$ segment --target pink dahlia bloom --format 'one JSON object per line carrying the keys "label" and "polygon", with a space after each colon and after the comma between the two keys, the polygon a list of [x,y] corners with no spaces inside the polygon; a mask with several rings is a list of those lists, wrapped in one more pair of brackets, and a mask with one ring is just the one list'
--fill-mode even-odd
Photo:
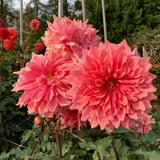
{"label": "pink dahlia bloom", "polygon": [[35,30],[40,30],[41,28],[41,24],[39,20],[35,19],[33,19],[30,23],[30,25],[31,29],[37,31]]}
{"label": "pink dahlia bloom", "polygon": [[98,46],[99,42],[101,38],[95,33],[99,32],[94,29],[96,28],[92,28],[92,25],[87,25],[87,21],[83,23],[81,21],[77,20],[78,21],[75,20],[71,21],[70,19],[66,17],[62,18],[57,18],[59,17],[54,16],[54,20],[53,24],[49,22],[48,23],[49,28],[48,31],[45,32],[45,36],[42,38],[47,48],[47,54],[57,53],[57,54],[61,53],[64,56],[68,58],[75,58],[76,56],[81,57],[82,55],[82,49],[89,49],[91,45],[92,46]]}
{"label": "pink dahlia bloom", "polygon": [[0,27],[4,26],[3,25],[3,21],[4,20],[0,19]]}
{"label": "pink dahlia bloom", "polygon": [[26,67],[17,72],[14,73],[18,75],[19,75],[18,81],[13,85],[13,91],[25,90],[23,94],[20,98],[18,104],[21,107],[27,105],[28,110],[29,114],[34,113],[42,115],[43,117],[47,117],[49,118],[56,114],[58,115],[62,109],[63,108],[70,105],[70,97],[66,93],[71,86],[65,80],[66,76],[68,76],[70,71],[72,67],[71,63],[65,59],[58,57],[53,60],[45,56],[34,54],[33,52],[31,61],[26,63]]}
{"label": "pink dahlia bloom", "polygon": [[146,115],[141,115],[143,116],[139,117],[137,121],[140,123],[138,123],[132,122],[131,125],[132,128],[134,128],[134,131],[139,132],[143,134],[148,134],[152,129],[151,125],[155,123],[155,120],[150,118],[152,118],[152,116],[150,115],[144,114]]}
{"label": "pink dahlia bloom", "polygon": [[6,50],[13,50],[15,47],[15,42],[11,39],[6,39],[3,41],[3,45]]}
{"label": "pink dahlia bloom", "polygon": [[81,120],[81,113],[76,110],[71,110],[68,109],[64,110],[60,119],[61,123],[62,129],[69,127],[70,127],[70,131],[71,130],[76,127],[79,131],[80,129],[80,128],[84,126],[86,122],[82,121]]}
{"label": "pink dahlia bloom", "polygon": [[83,50],[83,56],[75,66],[67,80],[71,82],[72,87],[68,93],[73,97],[71,108],[80,111],[82,115],[81,121],[89,121],[92,128],[97,127],[99,124],[102,130],[106,127],[111,133],[114,128],[118,128],[121,125],[128,129],[130,128],[130,122],[138,119],[138,116],[147,112],[150,107],[151,109],[150,101],[156,98],[153,93],[157,90],[151,85],[152,81],[156,76],[148,72],[152,65],[149,62],[149,58],[138,57],[135,49],[133,53],[125,40],[118,44],[119,45],[113,44],[108,41],[104,44],[100,43],[99,48],[91,47],[90,50]]}
{"label": "pink dahlia bloom", "polygon": [[5,39],[9,39],[10,37],[10,33],[8,29],[4,27],[0,27],[0,39],[4,40]]}
{"label": "pink dahlia bloom", "polygon": [[8,28],[9,33],[10,31],[10,35],[9,39],[16,40],[18,36],[18,33],[16,29],[12,28]]}
{"label": "pink dahlia bloom", "polygon": [[40,52],[43,51],[44,48],[42,43],[38,42],[39,43],[36,43],[35,47],[36,51]]}

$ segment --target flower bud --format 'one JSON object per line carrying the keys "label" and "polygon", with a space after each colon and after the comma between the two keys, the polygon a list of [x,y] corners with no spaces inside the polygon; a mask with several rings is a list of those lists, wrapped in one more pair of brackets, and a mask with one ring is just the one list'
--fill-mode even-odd
{"label": "flower bud", "polygon": [[41,117],[37,116],[34,118],[34,123],[37,125],[39,125],[43,123],[43,119]]}

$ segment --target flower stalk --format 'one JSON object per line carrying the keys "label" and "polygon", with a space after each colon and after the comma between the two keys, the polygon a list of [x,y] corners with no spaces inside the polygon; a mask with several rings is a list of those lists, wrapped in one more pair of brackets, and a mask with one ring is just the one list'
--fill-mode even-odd
{"label": "flower stalk", "polygon": [[28,160],[30,160],[34,152],[34,151],[36,148],[38,144],[39,143],[40,143],[43,137],[46,133],[50,127],[48,126],[41,136],[39,140],[37,141],[36,142],[29,157],[28,156]]}

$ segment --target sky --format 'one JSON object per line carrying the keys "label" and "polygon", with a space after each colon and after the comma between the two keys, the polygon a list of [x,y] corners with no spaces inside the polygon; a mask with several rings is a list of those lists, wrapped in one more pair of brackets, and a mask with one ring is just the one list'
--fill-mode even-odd
{"label": "sky", "polygon": [[[15,8],[18,8],[16,9],[20,8],[20,0],[14,0]],[[23,5],[24,9],[25,7],[30,1],[31,0],[23,0]],[[49,1],[47,0],[40,0],[42,3],[47,2]]]}

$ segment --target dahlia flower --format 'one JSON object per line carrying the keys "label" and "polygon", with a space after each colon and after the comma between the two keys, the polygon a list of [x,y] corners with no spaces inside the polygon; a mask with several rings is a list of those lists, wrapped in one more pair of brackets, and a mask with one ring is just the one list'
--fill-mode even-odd
{"label": "dahlia flower", "polygon": [[91,45],[92,46],[98,46],[99,42],[101,38],[97,35],[95,34],[99,31],[96,31],[93,27],[92,29],[92,25],[87,25],[87,21],[83,23],[81,21],[77,20],[78,21],[74,20],[72,21],[68,18],[67,17],[61,18],[54,16],[54,20],[53,24],[49,22],[48,23],[49,28],[48,31],[45,32],[45,35],[42,39],[47,48],[47,53],[45,54],[55,54],[55,53],[59,54],[59,53],[63,54],[64,57],[69,58],[81,57],[82,55],[82,49],[89,49]]}
{"label": "dahlia flower", "polygon": [[10,31],[10,35],[9,39],[16,40],[18,36],[18,33],[16,29],[12,28],[8,28],[9,33]]}
{"label": "dahlia flower", "polygon": [[42,43],[38,42],[39,43],[36,43],[35,47],[36,51],[41,52],[43,49],[44,48]]}
{"label": "dahlia flower", "polygon": [[35,19],[33,19],[30,23],[30,25],[31,29],[37,31],[35,30],[40,30],[41,28],[41,24],[39,20]]}
{"label": "dahlia flower", "polygon": [[0,19],[0,27],[4,26],[3,25],[3,21],[4,20]]}
{"label": "dahlia flower", "polygon": [[6,39],[3,41],[3,45],[6,50],[13,50],[15,46],[15,42],[11,39]]}
{"label": "dahlia flower", "polygon": [[150,101],[156,98],[153,93],[157,90],[151,85],[152,81],[156,76],[148,72],[152,65],[149,62],[149,58],[138,57],[135,49],[133,53],[125,40],[118,44],[119,45],[113,44],[108,41],[104,44],[100,43],[99,48],[91,47],[90,50],[83,50],[83,56],[76,65],[71,72],[67,79],[71,83],[72,87],[69,91],[68,94],[72,96],[73,100],[70,109],[75,109],[82,113],[81,121],[90,121],[92,128],[96,127],[100,125],[102,131],[106,127],[111,133],[115,127],[116,129],[121,125],[128,129],[130,128],[130,121],[137,120],[139,115],[146,113],[151,108]]}
{"label": "dahlia flower", "polygon": [[82,121],[81,120],[81,113],[76,110],[73,110],[67,109],[65,110],[64,110],[60,119],[61,123],[61,128],[63,129],[69,127],[70,127],[70,131],[71,130],[76,127],[79,131],[81,127],[85,125],[86,122]]}
{"label": "dahlia flower", "polygon": [[140,118],[139,116],[137,121],[140,123],[138,123],[132,122],[131,125],[132,128],[134,128],[134,131],[139,132],[143,134],[148,134],[152,129],[151,125],[155,123],[155,120],[150,118],[152,118],[152,116],[150,115],[144,114],[146,115],[142,115]]}
{"label": "dahlia flower", "polygon": [[71,104],[70,99],[71,97],[66,94],[67,90],[70,88],[70,84],[65,81],[65,79],[72,67],[72,63],[69,61],[60,57],[58,57],[53,60],[45,56],[34,54],[33,52],[31,61],[26,63],[26,67],[23,68],[19,71],[14,73],[18,75],[19,75],[18,81],[13,85],[13,91],[25,90],[24,91],[24,92],[22,96],[21,96],[17,105],[20,105],[20,107],[27,105],[28,111],[29,114],[34,113],[42,115],[43,117],[50,118],[55,114],[59,114],[62,109]]}
{"label": "dahlia flower", "polygon": [[5,39],[9,39],[10,35],[10,33],[8,29],[4,27],[0,27],[0,39],[4,40]]}

